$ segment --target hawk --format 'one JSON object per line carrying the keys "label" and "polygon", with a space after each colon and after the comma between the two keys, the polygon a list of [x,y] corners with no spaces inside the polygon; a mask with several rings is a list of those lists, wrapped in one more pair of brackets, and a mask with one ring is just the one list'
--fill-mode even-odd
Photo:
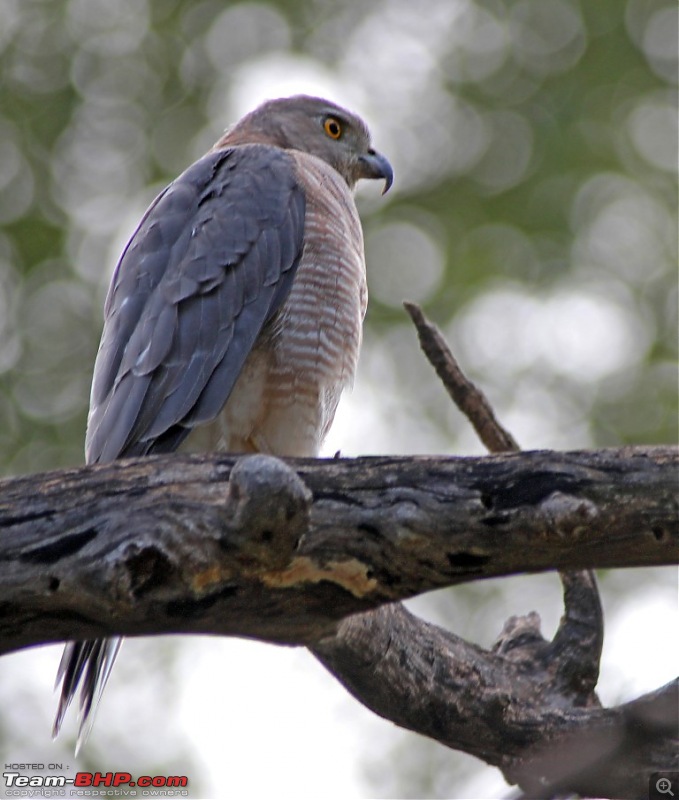
{"label": "hawk", "polygon": [[[232,452],[260,452],[283,456],[316,456],[332,422],[342,390],[352,382],[356,368],[367,301],[363,235],[352,191],[359,179],[383,179],[385,193],[394,181],[389,160],[372,148],[368,126],[357,116],[327,100],[302,95],[268,101],[240,120],[208,152],[165,188],[151,204],[124,250],[113,275],[104,308],[104,328],[94,370],[85,447],[87,463],[96,464],[122,457],[171,452],[203,433],[202,443]],[[53,732],[58,733],[67,709],[80,686],[80,722],[78,746],[84,741],[121,643],[121,638],[68,643],[56,678],[62,689]]]}

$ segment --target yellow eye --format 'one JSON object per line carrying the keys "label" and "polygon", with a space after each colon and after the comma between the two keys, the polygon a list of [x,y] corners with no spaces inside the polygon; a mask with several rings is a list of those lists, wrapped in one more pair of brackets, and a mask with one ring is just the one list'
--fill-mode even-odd
{"label": "yellow eye", "polygon": [[332,117],[327,117],[324,123],[324,130],[327,135],[331,138],[336,140],[340,138],[342,134],[342,125],[336,118]]}

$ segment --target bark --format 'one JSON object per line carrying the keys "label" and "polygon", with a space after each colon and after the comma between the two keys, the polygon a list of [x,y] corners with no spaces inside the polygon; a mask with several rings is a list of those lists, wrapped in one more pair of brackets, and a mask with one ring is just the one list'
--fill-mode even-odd
{"label": "bark", "polygon": [[0,652],[51,641],[116,634],[211,633],[246,636],[287,644],[307,644],[331,633],[341,618],[437,588],[488,577],[553,569],[567,570],[671,564],[677,559],[677,451],[658,447],[569,453],[537,452],[477,458],[377,458],[283,461],[266,456],[149,458],[9,480],[0,486]]}
{"label": "bark", "polygon": [[575,654],[583,649],[576,642],[583,633],[582,645],[595,630],[590,621],[562,622],[561,635],[576,644],[573,653],[562,647],[563,642],[545,642],[540,633],[537,615],[511,620],[493,649],[488,652],[412,615],[400,604],[343,621],[337,635],[315,645],[311,650],[360,702],[398,725],[430,737],[500,768],[508,782],[519,784],[530,798],[575,794],[585,797],[636,798],[648,796],[649,778],[655,772],[679,769],[677,681],[632,702],[613,708],[601,708],[592,686],[582,681]]}

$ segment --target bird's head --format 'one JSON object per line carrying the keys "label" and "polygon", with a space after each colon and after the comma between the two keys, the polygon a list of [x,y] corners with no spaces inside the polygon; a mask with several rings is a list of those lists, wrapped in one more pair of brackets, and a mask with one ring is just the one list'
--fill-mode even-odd
{"label": "bird's head", "polygon": [[393,170],[388,160],[372,148],[369,131],[366,125],[358,116],[331,102],[320,98],[300,95],[265,102],[234,125],[220,141],[217,146],[251,142],[271,144],[286,149],[295,149],[315,155],[330,164],[346,181],[351,189],[361,179],[383,179],[385,183],[383,193],[388,191],[393,181]]}

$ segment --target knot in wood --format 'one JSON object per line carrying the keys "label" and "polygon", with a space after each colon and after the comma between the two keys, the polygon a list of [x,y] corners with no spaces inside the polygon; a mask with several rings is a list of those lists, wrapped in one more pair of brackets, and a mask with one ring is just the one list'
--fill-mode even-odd
{"label": "knot in wood", "polygon": [[533,660],[536,654],[544,650],[546,642],[541,632],[541,618],[537,612],[533,611],[523,616],[513,616],[507,619],[500,634],[492,646],[492,652],[508,658],[513,661],[522,661]]}
{"label": "knot in wood", "polygon": [[592,523],[599,515],[599,510],[596,504],[590,500],[559,491],[554,491],[541,502],[541,508],[551,528],[562,536],[577,537],[587,533]]}
{"label": "knot in wood", "polygon": [[300,538],[308,530],[312,493],[295,471],[279,459],[268,455],[258,454],[241,458],[235,463],[229,478],[226,506],[227,520],[225,533],[221,542],[225,548],[238,548],[237,558],[244,562],[255,562],[263,567],[276,569],[285,566],[290,560]]}
{"label": "knot in wood", "polygon": [[139,542],[131,542],[124,547],[116,575],[117,579],[115,585],[117,595],[120,600],[136,601],[145,595],[171,582],[172,578],[176,571],[171,558],[162,548],[155,543]]}

